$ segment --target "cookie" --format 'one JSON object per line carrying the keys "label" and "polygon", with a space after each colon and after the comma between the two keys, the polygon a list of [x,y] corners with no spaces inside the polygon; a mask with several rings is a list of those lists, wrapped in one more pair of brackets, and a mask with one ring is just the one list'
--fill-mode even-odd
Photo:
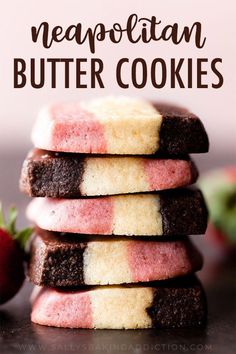
{"label": "cookie", "polygon": [[194,277],[181,280],[167,281],[131,286],[102,286],[91,288],[87,288],[73,291],[50,288],[44,288],[37,290],[33,297],[31,320],[35,323],[48,326],[71,328],[123,329],[162,328],[170,328],[197,327],[205,325],[207,312],[206,299],[201,285]]}
{"label": "cookie", "polygon": [[34,238],[31,244],[31,248],[29,266],[29,275],[30,279],[34,284],[39,285],[57,287],[72,287],[83,285],[98,285],[117,284],[137,282],[145,282],[172,278],[185,275],[200,270],[203,262],[202,257],[189,239],[179,240],[170,242],[164,241],[160,241],[130,240],[126,238],[116,238],[110,239],[103,237],[92,239],[88,237],[80,237],[79,242],[76,235],[55,233],[38,229]]}
{"label": "cookie", "polygon": [[152,154],[159,152],[170,154],[202,153],[208,151],[209,144],[207,135],[203,125],[199,118],[188,111],[184,109],[163,104],[154,104],[145,100],[122,97],[106,97],[86,102],[68,103],[56,104],[45,108],[40,112],[32,132],[32,141],[35,147],[42,149],[60,152],[86,153],[107,154],[129,154],[133,155]]}
{"label": "cookie", "polygon": [[105,156],[88,156],[77,154],[54,153],[35,149],[28,156],[24,162],[21,175],[20,186],[21,190],[30,196],[41,197],[66,198],[71,197],[109,195],[153,191],[169,189],[185,186],[194,183],[199,175],[196,166],[188,157],[172,159],[168,158],[156,158]]}
{"label": "cookie", "polygon": [[154,194],[137,194],[102,197],[97,198],[93,197],[89,198],[71,199],[35,198],[29,205],[27,209],[27,217],[39,227],[46,230],[71,233],[134,236],[132,235],[148,236],[159,236],[196,234],[200,234],[204,233],[207,225],[207,211],[203,197],[199,190],[185,189],[165,191]]}

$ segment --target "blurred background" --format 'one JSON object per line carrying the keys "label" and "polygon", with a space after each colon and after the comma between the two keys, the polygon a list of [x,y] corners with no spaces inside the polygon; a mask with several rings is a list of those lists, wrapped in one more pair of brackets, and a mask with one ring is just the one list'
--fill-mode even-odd
{"label": "blurred background", "polygon": [[[236,43],[235,10],[234,1],[168,0],[163,1],[153,0],[146,1],[130,0],[125,2],[105,0],[89,0],[83,1],[73,0],[51,1],[43,0],[36,2],[30,0],[18,1],[9,0],[0,6],[0,41],[1,45],[0,76],[0,197],[6,207],[14,202],[19,209],[20,216],[18,226],[25,226],[24,209],[29,199],[18,192],[18,183],[21,166],[24,158],[31,146],[30,132],[38,111],[45,104],[59,100],[77,100],[105,95],[116,94],[145,97],[153,100],[170,101],[187,107],[202,119],[210,138],[210,150],[209,154],[195,155],[194,159],[203,175],[213,169],[235,164],[236,142],[235,92],[236,83],[235,66]],[[32,42],[30,28],[46,20],[51,26],[60,25],[65,27],[82,22],[87,27],[102,22],[109,26],[116,22],[125,24],[128,17],[132,12],[141,17],[148,17],[155,15],[165,25],[177,22],[182,26],[198,21],[202,22],[203,34],[207,39],[204,49],[197,49],[193,43],[182,43],[177,46],[167,42],[131,45],[125,40],[115,45],[105,41],[97,44],[97,49],[94,55],[90,54],[87,44],[80,46],[73,42],[64,42],[55,44],[49,49],[44,49],[41,44]],[[142,90],[132,88],[125,90],[118,88],[115,78],[115,67],[118,60],[123,57],[129,57],[131,61],[135,58],[143,56],[149,64],[155,57],[161,57],[168,62],[168,58],[209,58],[209,62],[216,57],[222,58],[223,63],[219,66],[224,77],[224,86],[219,89],[179,89],[165,88],[158,90],[149,84]],[[106,87],[102,89],[89,89],[63,88],[63,71],[58,76],[58,87],[52,90],[48,84],[42,89],[33,89],[28,85],[22,89],[13,89],[13,58],[23,58],[28,65],[30,58],[47,58],[86,57],[89,62],[84,66],[89,75],[85,80],[89,86],[90,74],[89,58],[93,57],[101,58],[104,63],[103,79]],[[206,242],[202,236],[193,238],[205,256],[205,266],[200,276],[212,301],[210,307],[210,318],[216,320],[219,328],[224,327],[224,338],[226,338],[233,322],[226,324],[229,313],[235,309],[231,288],[235,273],[226,251],[215,242]],[[15,310],[15,317],[19,310],[19,304],[24,304],[30,291],[27,285],[18,296],[3,308]],[[220,319],[215,317],[220,305],[225,315]],[[219,304],[215,298],[225,298],[224,304]],[[206,82],[210,84],[212,77],[208,74]],[[48,70],[45,79],[49,81],[50,74]],[[129,76],[128,70],[124,75]],[[45,331],[44,339],[48,336]]]}

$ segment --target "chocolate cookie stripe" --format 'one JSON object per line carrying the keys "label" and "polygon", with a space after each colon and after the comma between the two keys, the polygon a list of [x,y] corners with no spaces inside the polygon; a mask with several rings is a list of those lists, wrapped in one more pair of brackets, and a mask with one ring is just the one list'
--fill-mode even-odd
{"label": "chocolate cookie stripe", "polygon": [[163,235],[183,235],[200,234],[204,234],[206,230],[208,219],[208,211],[205,202],[204,198],[200,190],[194,189],[189,189],[181,189],[170,191],[164,191],[160,193],[160,212],[162,219]]}
{"label": "chocolate cookie stripe", "polygon": [[191,113],[186,109],[166,104],[154,104],[155,108],[161,113],[162,117],[162,121],[160,129],[160,146],[158,150],[159,153],[166,153],[172,155],[184,154],[189,153],[203,153],[209,151],[209,142],[208,137],[202,122],[197,116]]}

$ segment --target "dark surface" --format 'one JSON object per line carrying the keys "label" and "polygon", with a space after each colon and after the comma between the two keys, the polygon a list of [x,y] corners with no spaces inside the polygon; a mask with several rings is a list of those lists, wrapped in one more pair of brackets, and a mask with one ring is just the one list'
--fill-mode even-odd
{"label": "dark surface", "polygon": [[[198,353],[231,354],[235,353],[236,344],[235,337],[235,278],[235,260],[226,262],[222,261],[216,249],[202,237],[194,237],[194,239],[205,256],[205,264],[203,269],[199,274],[206,292],[208,303],[208,323],[205,329],[151,330],[122,331],[114,330],[74,330],[50,328],[37,325],[30,323],[30,309],[29,298],[31,287],[27,282],[18,295],[8,303],[0,307],[0,354],[29,353],[51,353],[56,354],[66,352],[81,353],[133,353],[137,354],[148,353]],[[21,215],[18,225],[25,225],[24,209],[28,199],[18,193],[18,182],[21,165],[26,153],[25,151],[16,155],[0,156],[0,192],[1,198],[6,206],[12,201],[16,201]],[[219,156],[217,153],[217,157],[205,155],[193,158],[199,162],[201,170],[206,170],[213,166],[220,166],[227,163],[234,163],[235,155]]]}

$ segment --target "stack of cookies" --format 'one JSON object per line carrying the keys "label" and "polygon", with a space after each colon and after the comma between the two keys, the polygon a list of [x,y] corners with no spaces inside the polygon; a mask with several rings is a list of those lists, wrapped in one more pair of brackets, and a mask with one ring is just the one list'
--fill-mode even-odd
{"label": "stack of cookies", "polygon": [[197,326],[204,324],[206,317],[206,303],[202,286],[193,274],[202,268],[202,256],[186,235],[204,233],[207,225],[207,210],[200,190],[185,187],[194,183],[198,176],[197,167],[187,154],[208,152],[208,138],[200,119],[186,110],[176,107],[123,97],[110,97],[86,102],[53,105],[41,111],[32,132],[33,149],[24,162],[20,184],[21,190],[34,198],[27,208],[27,216],[35,226],[35,234],[31,240],[29,270],[29,279],[38,286],[32,296],[32,321],[41,325],[75,328],[165,328]]}

